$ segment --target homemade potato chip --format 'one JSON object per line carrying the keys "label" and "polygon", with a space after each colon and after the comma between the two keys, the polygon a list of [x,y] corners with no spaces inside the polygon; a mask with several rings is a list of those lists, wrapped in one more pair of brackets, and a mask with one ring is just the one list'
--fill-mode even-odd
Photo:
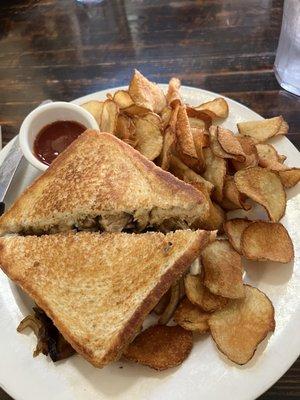
{"label": "homemade potato chip", "polygon": [[161,154],[159,159],[159,163],[162,169],[167,170],[169,170],[171,153],[176,144],[176,130],[177,116],[179,108],[179,105],[172,110],[170,115],[169,120],[164,131],[163,142],[163,146]]}
{"label": "homemade potato chip", "polygon": [[178,282],[174,284],[173,284],[170,290],[170,299],[168,304],[164,310],[158,321],[158,324],[167,324],[173,315],[177,307],[180,300],[180,286]]}
{"label": "homemade potato chip", "polygon": [[205,122],[203,120],[191,117],[189,117],[188,120],[189,120],[189,124],[191,129],[205,129]]}
{"label": "homemade potato chip", "polygon": [[200,182],[192,182],[186,181],[189,183],[202,193],[204,194],[206,199],[208,203],[209,211],[208,216],[203,217],[198,219],[193,223],[192,228],[195,229],[202,229],[223,232],[223,224],[226,220],[226,214],[222,208],[217,204],[211,201],[210,196],[204,183],[199,181]]}
{"label": "homemade potato chip", "polygon": [[103,104],[104,102],[93,100],[90,101],[81,105],[81,107],[82,107],[92,114],[99,126],[100,126],[101,119],[103,107]]}
{"label": "homemade potato chip", "polygon": [[117,119],[117,123],[115,131],[115,135],[122,140],[134,147],[135,147],[136,143],[135,132],[135,125],[132,119],[129,117],[125,115],[121,114],[119,114]]}
{"label": "homemade potato chip", "polygon": [[136,149],[147,158],[150,160],[153,160],[160,155],[163,145],[163,138],[160,130],[157,126],[150,122],[146,119],[142,118],[137,118],[135,122],[135,126],[136,130],[135,132],[136,142]]}
{"label": "homemade potato chip", "polygon": [[259,143],[263,142],[272,137],[278,135],[285,135],[288,131],[288,125],[285,121],[282,116],[277,116],[279,117],[275,117],[258,121],[250,121],[238,123],[237,126],[240,134],[242,135],[249,136],[255,139]]}
{"label": "homemade potato chip", "polygon": [[130,106],[122,109],[122,112],[130,116],[131,117],[142,117],[148,114],[149,112],[149,110],[147,108],[141,107],[135,104],[134,104]]}
{"label": "homemade potato chip", "polygon": [[179,158],[171,154],[170,159],[170,172],[172,172],[175,176],[184,181],[194,186],[203,193],[203,186],[200,187],[193,184],[202,184],[210,196],[211,191],[212,193],[213,188],[213,184],[206,180],[200,175],[195,172],[184,164]]}
{"label": "homemade potato chip", "polygon": [[201,260],[204,272],[204,285],[214,294],[229,298],[240,298],[244,296],[243,277],[243,268],[240,254],[235,251],[227,240],[217,240],[205,247],[201,254]]}
{"label": "homemade potato chip", "polygon": [[241,218],[236,218],[226,221],[224,224],[224,230],[227,236],[229,241],[234,249],[240,254],[242,254],[241,243],[241,239],[243,231],[248,227],[251,222],[249,220]]}
{"label": "homemade potato chip", "polygon": [[251,137],[247,136],[236,136],[237,139],[241,145],[243,150],[246,157],[245,161],[244,162],[240,162],[237,160],[231,160],[231,162],[236,171],[247,168],[257,166],[258,164],[258,158],[257,151],[255,146],[255,142]]}
{"label": "homemade potato chip", "polygon": [[187,106],[186,109],[187,115],[189,119],[191,128],[202,128],[209,129],[212,123],[212,119],[208,114],[203,111],[197,110],[194,108]]}
{"label": "homemade potato chip", "polygon": [[249,259],[260,261],[274,261],[284,263],[290,262],[294,256],[293,244],[287,231],[283,225],[279,223],[268,222],[264,221],[255,221],[248,225],[242,233],[241,242],[241,248],[244,256]]}
{"label": "homemade potato chip", "polygon": [[228,158],[233,158],[229,154],[225,152],[219,143],[217,139],[217,135],[218,127],[214,125],[209,128],[210,146],[211,149],[215,156],[225,159]]}
{"label": "homemade potato chip", "polygon": [[165,132],[163,138],[163,146],[160,158],[160,164],[161,168],[168,171],[170,167],[170,165],[171,149],[174,147],[176,140],[175,132],[169,127],[168,127]]}
{"label": "homemade potato chip", "polygon": [[157,370],[163,370],[174,367],[181,364],[188,357],[193,345],[193,337],[192,332],[186,330],[179,326],[154,325],[150,327],[138,335],[130,345],[127,348],[122,355],[128,359],[144,365],[148,366]]}
{"label": "homemade potato chip", "polygon": [[[213,152],[216,156],[226,159],[233,159],[241,162],[245,162],[246,156],[243,150],[241,145],[236,137],[230,131],[218,126],[211,126],[209,129],[210,141],[210,145]],[[229,149],[231,153],[227,152]]]}
{"label": "homemade potato chip", "polygon": [[241,365],[247,363],[253,356],[258,345],[266,337],[269,332],[273,332],[275,328],[274,311],[273,305],[267,296],[259,290],[248,285],[245,285],[245,297],[242,299],[230,300],[227,305],[223,309],[212,314],[208,322],[212,336],[219,350],[224,354],[232,361]]}
{"label": "homemade potato chip", "polygon": [[227,303],[229,299],[219,296],[215,295],[208,290],[203,284],[203,280],[200,275],[192,275],[188,274],[185,278],[185,285],[186,295],[190,302],[195,305],[198,306],[203,310],[207,312],[212,312],[219,309],[223,308]]}
{"label": "homemade potato chip", "polygon": [[194,142],[193,135],[192,135],[186,110],[184,106],[180,106],[178,110],[176,128],[176,140],[177,138],[176,146],[178,154],[180,158],[185,164],[191,168],[196,172],[200,172],[202,171],[201,167],[203,167],[199,161]]}
{"label": "homemade potato chip", "polygon": [[258,156],[258,161],[259,165],[265,168],[266,168],[277,171],[287,170],[289,168],[288,167],[282,164],[281,157],[273,146],[269,144],[257,144],[256,147],[257,152]]}
{"label": "homemade potato chip", "polygon": [[[169,124],[173,111],[169,106],[166,106],[162,111],[160,115],[161,116],[162,124],[162,128],[165,130]],[[177,116],[176,117],[177,119]]]}
{"label": "homemade potato chip", "polygon": [[198,111],[199,110],[209,111],[213,119],[222,118],[222,119],[227,118],[229,112],[228,105],[225,99],[221,98],[217,98],[212,101],[207,102],[195,107]]}
{"label": "homemade potato chip", "polygon": [[223,188],[225,179],[226,171],[226,161],[219,157],[215,156],[211,149],[209,147],[203,149],[203,153],[205,161],[206,166],[206,170],[202,174],[205,179],[210,182],[214,185],[213,197],[219,202],[221,202],[223,197]]}
{"label": "homemade potato chip", "polygon": [[140,107],[148,109],[148,110],[159,114],[163,110],[166,105],[166,99],[164,94],[161,88],[157,85],[151,82],[140,73],[139,71],[135,70],[133,76],[129,85],[128,92],[131,97],[136,105]]}
{"label": "homemade potato chip", "polygon": [[300,168],[293,168],[283,171],[279,171],[279,176],[282,183],[285,188],[290,188],[296,185],[300,180]]}
{"label": "homemade potato chip", "polygon": [[199,224],[199,229],[201,224],[201,229],[210,230],[217,230],[220,232],[224,231],[223,230],[223,224],[226,220],[226,214],[222,208],[217,204],[211,201],[209,203],[209,216],[206,220],[202,220],[200,226]]}
{"label": "homemade potato chip", "polygon": [[210,314],[202,310],[197,306],[193,304],[185,297],[180,303],[177,309],[174,314],[174,321],[183,328],[189,331],[194,331],[198,333],[204,333],[209,330],[208,321]]}
{"label": "homemade potato chip", "polygon": [[153,310],[157,315],[161,315],[164,311],[169,303],[170,302],[171,290],[169,289],[161,298],[157,304],[154,308]]}
{"label": "homemade potato chip", "polygon": [[113,94],[113,101],[118,105],[119,109],[124,109],[134,105],[134,103],[127,91],[123,90],[119,90]]}
{"label": "homemade potato chip", "polygon": [[236,136],[229,130],[224,128],[218,125],[217,130],[217,139],[219,144],[224,151],[232,156],[231,158],[235,159],[243,163],[244,162],[246,161],[246,156],[242,147]]}
{"label": "homemade potato chip", "polygon": [[191,132],[193,137],[195,147],[199,162],[199,168],[203,171],[204,171],[206,167],[203,152],[203,148],[208,146],[209,144],[209,138],[204,128],[201,129],[197,128],[191,128]]}
{"label": "homemade potato chip", "polygon": [[177,78],[171,78],[171,80],[169,82],[168,91],[166,96],[167,104],[174,108],[175,107],[178,105],[182,105],[182,100],[179,92],[181,84],[180,80]]}
{"label": "homemade potato chip", "polygon": [[245,195],[239,192],[234,181],[234,180],[233,176],[231,176],[227,175],[226,177],[225,175],[225,180],[223,192],[223,199],[221,205],[223,209],[227,210],[231,210],[242,209],[247,210],[251,209],[251,205],[245,202],[247,198]]}
{"label": "homemade potato chip", "polygon": [[160,116],[154,113],[147,113],[143,118],[143,119],[148,121],[160,128],[162,127],[162,122]]}
{"label": "homemade potato chip", "polygon": [[99,126],[102,132],[113,133],[115,133],[119,111],[119,109],[117,105],[114,101],[107,99],[103,104],[101,117]]}
{"label": "homemade potato chip", "polygon": [[191,130],[194,140],[196,151],[198,155],[198,148],[201,148],[201,152],[202,152],[202,148],[209,147],[210,143],[209,135],[206,130],[207,129],[200,128],[202,129],[196,128],[191,128]]}
{"label": "homemade potato chip", "polygon": [[279,177],[276,173],[260,167],[254,167],[238,171],[234,176],[234,180],[239,191],[263,206],[266,210],[271,220],[275,222],[279,221],[284,214],[286,206],[286,195]]}

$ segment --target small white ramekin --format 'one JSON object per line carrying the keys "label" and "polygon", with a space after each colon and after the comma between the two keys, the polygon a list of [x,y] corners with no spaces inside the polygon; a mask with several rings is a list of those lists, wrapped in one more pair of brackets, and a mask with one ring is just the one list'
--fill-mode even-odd
{"label": "small white ramekin", "polygon": [[20,128],[19,139],[21,149],[28,162],[38,169],[44,171],[49,167],[40,161],[35,155],[33,149],[35,138],[42,128],[54,122],[62,120],[74,121],[83,125],[88,129],[94,129],[99,130],[99,126],[93,116],[83,108],[77,105],[66,102],[52,102],[40,106],[33,110],[24,120]]}

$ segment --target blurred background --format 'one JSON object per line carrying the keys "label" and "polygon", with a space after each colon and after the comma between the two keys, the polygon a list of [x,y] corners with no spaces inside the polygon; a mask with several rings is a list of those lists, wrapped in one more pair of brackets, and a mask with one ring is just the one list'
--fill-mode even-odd
{"label": "blurred background", "polygon": [[[273,66],[280,32],[283,10],[283,0],[142,0],[114,0],[92,1],[58,0],[24,1],[0,0],[0,122],[4,144],[16,135],[24,117],[43,100],[48,99],[68,101],[96,91],[128,83],[133,69],[137,68],[150,79],[157,82],[167,83],[171,76],[179,77],[183,84],[210,90],[237,100],[265,117],[283,114],[290,126],[289,138],[299,149],[300,141],[300,98],[284,90],[279,86],[273,71]],[[299,360],[286,375],[260,399],[266,400],[300,399],[300,364]],[[2,392],[0,400],[8,398]]]}
{"label": "blurred background", "polygon": [[132,0],[77,1],[73,0],[9,1],[1,0],[0,5],[0,104],[0,123],[3,128],[4,143],[16,134],[22,120],[28,112],[46,98],[58,100],[69,100],[99,90],[127,83],[134,67],[154,81],[167,82],[172,75],[180,77],[184,84],[198,87],[221,93],[239,101],[266,117],[282,113],[290,125],[290,133],[300,132],[300,99],[280,89],[273,72],[273,67],[281,24],[283,0],[200,0],[196,1]]}

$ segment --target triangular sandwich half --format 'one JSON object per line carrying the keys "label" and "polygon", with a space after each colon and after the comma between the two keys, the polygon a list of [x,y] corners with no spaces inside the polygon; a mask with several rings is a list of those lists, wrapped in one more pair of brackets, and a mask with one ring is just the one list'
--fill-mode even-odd
{"label": "triangular sandwich half", "polygon": [[200,218],[205,219],[208,215],[209,205],[203,194],[155,165],[130,146],[110,134],[87,130],[69,146],[52,164],[47,171],[36,180],[19,198],[14,204],[0,219],[0,234],[13,233],[33,234],[52,233],[69,230],[73,228],[102,230],[107,231],[120,231],[124,229],[141,231],[150,226],[157,228],[166,223],[173,228],[185,226],[191,226],[194,221]]}
{"label": "triangular sandwich half", "polygon": [[212,233],[205,231],[180,230],[167,234],[150,232],[142,234],[82,232],[76,233],[72,232],[40,236],[9,236],[0,238],[0,263],[4,272],[24,290],[51,319],[61,333],[74,349],[94,365],[100,367],[120,357],[124,348],[130,342],[148,314],[171,285],[183,274],[209,241]]}

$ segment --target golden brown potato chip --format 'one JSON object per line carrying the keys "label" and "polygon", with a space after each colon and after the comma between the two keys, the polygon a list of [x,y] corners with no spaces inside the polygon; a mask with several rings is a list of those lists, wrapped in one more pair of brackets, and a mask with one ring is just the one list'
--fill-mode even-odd
{"label": "golden brown potato chip", "polygon": [[157,304],[154,308],[153,310],[157,315],[161,315],[164,311],[168,305],[170,301],[171,292],[170,288],[161,298]]}
{"label": "golden brown potato chip", "polygon": [[95,119],[98,124],[99,125],[100,125],[103,107],[104,102],[100,101],[92,100],[88,102],[81,105],[81,107],[82,107],[88,111]]}
{"label": "golden brown potato chip", "polygon": [[135,148],[147,158],[150,160],[154,160],[161,152],[163,145],[163,139],[161,131],[158,127],[147,120],[143,118],[137,118],[135,121],[135,127],[136,129],[135,134],[136,140],[136,144]]}
{"label": "golden brown potato chip", "polygon": [[160,156],[160,160],[159,165],[160,163],[161,168],[168,171],[170,167],[170,163],[171,151],[174,146],[176,142],[176,138],[175,133],[169,126],[165,131],[163,138],[163,146],[162,151]]}
{"label": "golden brown potato chip", "polygon": [[160,317],[158,321],[158,324],[167,324],[173,315],[177,307],[180,300],[180,286],[179,282],[175,282],[172,286],[170,290],[170,298],[169,302]]}
{"label": "golden brown potato chip", "polygon": [[212,336],[219,350],[224,354],[232,361],[241,365],[247,363],[253,356],[258,345],[266,337],[269,332],[273,332],[275,328],[274,312],[274,308],[268,297],[262,291],[245,284],[245,297],[241,299],[230,300],[225,308],[212,314],[208,322]]}
{"label": "golden brown potato chip", "polygon": [[114,101],[107,99],[103,104],[101,117],[100,124],[99,126],[102,132],[113,133],[115,133],[119,111],[119,109],[117,105]]}
{"label": "golden brown potato chip", "polygon": [[[210,197],[206,196],[209,206],[209,214],[203,218],[200,218],[195,221],[192,226],[193,229],[201,229],[215,231],[219,231],[220,234],[223,230],[223,225],[226,220],[226,214],[222,208],[217,204],[211,201]],[[189,183],[204,194],[203,184],[199,183]],[[201,187],[202,184],[202,189]]]}
{"label": "golden brown potato chip", "polygon": [[279,176],[282,183],[285,188],[290,188],[296,185],[300,180],[300,168],[293,168],[283,171],[279,171]]}
{"label": "golden brown potato chip", "polygon": [[195,108],[187,106],[186,109],[187,115],[189,119],[191,128],[204,128],[207,130],[211,126],[212,122],[212,118],[207,113],[203,111],[197,110]]}
{"label": "golden brown potato chip", "polygon": [[174,108],[175,107],[178,105],[182,105],[182,100],[179,92],[180,90],[181,83],[179,79],[173,77],[169,82],[168,91],[166,96],[167,104]]}
{"label": "golden brown potato chip", "polygon": [[236,171],[247,168],[257,166],[258,164],[258,158],[257,151],[255,146],[255,142],[251,137],[247,136],[236,136],[237,139],[241,145],[243,150],[246,157],[245,161],[243,163],[236,160],[231,160],[231,162]]}
{"label": "golden brown potato chip", "polygon": [[148,121],[160,128],[162,128],[162,124],[161,117],[158,115],[154,113],[147,113],[143,118],[143,119]]}
{"label": "golden brown potato chip", "polygon": [[[194,186],[194,183],[199,184],[197,183],[203,184],[209,196],[213,189],[213,185],[210,182],[206,180],[200,175],[195,172],[184,164],[180,159],[173,155],[171,155],[170,158],[170,172],[172,172],[175,176],[184,181]],[[197,184],[195,187],[199,190],[203,192],[203,187],[197,187]]]}
{"label": "golden brown potato chip", "polygon": [[134,103],[127,91],[123,90],[119,90],[113,94],[113,101],[117,104],[120,110],[127,108],[133,105],[134,105]]}
{"label": "golden brown potato chip", "polygon": [[138,335],[128,347],[123,354],[125,358],[158,370],[163,370],[174,367],[181,364],[188,357],[193,345],[193,337],[192,332],[186,330],[179,326],[154,325],[150,327]]}
{"label": "golden brown potato chip", "polygon": [[282,164],[281,160],[282,160],[281,156],[278,154],[276,150],[272,145],[268,144],[257,144],[256,147],[257,152],[258,156],[258,162],[260,166],[276,171],[288,170],[288,167]]}
{"label": "golden brown potato chip", "polygon": [[286,206],[286,195],[279,177],[276,173],[260,167],[254,167],[238,171],[234,176],[234,180],[239,191],[263,206],[266,210],[271,220],[275,222],[279,221],[284,214]]}
{"label": "golden brown potato chip", "polygon": [[191,128],[191,131],[193,136],[197,154],[198,152],[198,147],[201,148],[201,152],[202,150],[202,148],[209,147],[210,143],[209,135],[206,130],[207,129],[200,128],[202,129],[196,128]]}
{"label": "golden brown potato chip", "polygon": [[199,168],[203,171],[204,171],[206,167],[205,162],[203,151],[203,148],[209,146],[209,137],[204,128],[201,129],[197,128],[191,128],[191,132],[194,140],[194,143],[199,162],[200,166]]}
{"label": "golden brown potato chip", "polygon": [[207,230],[217,230],[220,232],[224,231],[223,230],[223,224],[226,220],[226,214],[222,208],[217,204],[213,202],[210,202],[209,211],[209,216],[206,220],[201,222],[201,228]]}
{"label": "golden brown potato chip", "polygon": [[241,248],[244,256],[249,259],[260,261],[274,261],[284,263],[288,263],[293,259],[294,255],[293,245],[290,237],[287,231],[283,225],[279,223],[268,222],[264,221],[254,221],[243,231],[241,239]]}
{"label": "golden brown potato chip", "polygon": [[246,201],[247,197],[243,194],[239,192],[234,181],[234,180],[233,176],[226,175],[225,180],[223,192],[223,199],[221,205],[223,209],[227,210],[231,210],[242,209],[247,210],[251,209],[251,205],[246,203]]}
{"label": "golden brown potato chip", "polygon": [[169,170],[170,163],[170,159],[172,152],[176,144],[176,129],[177,117],[179,106],[176,107],[176,108],[172,110],[170,115],[169,120],[164,130],[163,141],[163,146],[162,151],[160,155],[159,164],[163,170]]}
{"label": "golden brown potato chip", "polygon": [[236,136],[229,130],[224,128],[218,125],[217,130],[217,138],[218,142],[221,147],[226,153],[231,155],[231,158],[235,159],[243,163],[244,162],[246,161],[246,156],[242,147]]}
{"label": "golden brown potato chip", "polygon": [[209,128],[210,146],[211,149],[215,156],[225,159],[227,158],[231,158],[231,155],[230,155],[224,151],[222,147],[220,145],[217,139],[217,135],[218,127],[214,125]]}
{"label": "golden brown potato chip", "polygon": [[203,149],[203,153],[205,161],[206,166],[206,170],[202,174],[205,179],[210,182],[214,185],[213,197],[219,202],[221,202],[223,197],[223,190],[226,172],[227,167],[226,166],[226,161],[222,158],[215,156],[211,149],[209,147]]}
{"label": "golden brown potato chip", "polygon": [[207,102],[195,107],[198,111],[199,110],[209,111],[213,119],[222,118],[222,119],[227,118],[229,112],[228,105],[225,99],[221,98],[217,98],[212,101]]}
{"label": "golden brown potato chip", "polygon": [[122,140],[134,147],[135,147],[136,143],[135,132],[135,125],[132,119],[129,117],[123,114],[119,114],[117,119],[117,123],[115,131],[115,135]]}
{"label": "golden brown potato chip", "polygon": [[198,156],[195,147],[193,136],[190,128],[189,121],[187,115],[185,106],[180,106],[178,110],[176,128],[176,146],[178,154],[180,158],[185,164],[191,168],[196,172],[202,172],[201,166],[202,168],[201,162],[199,162]]}
{"label": "golden brown potato chip", "polygon": [[234,249],[240,254],[242,254],[241,243],[241,239],[243,231],[248,227],[251,222],[249,220],[241,218],[236,218],[226,221],[224,224],[224,230],[227,236],[229,241]]}
{"label": "golden brown potato chip", "polygon": [[198,306],[203,310],[207,312],[212,312],[219,309],[223,308],[227,303],[229,299],[219,296],[215,295],[206,288],[203,283],[203,278],[199,275],[192,275],[188,274],[185,278],[185,286],[186,294],[190,302],[195,305]]}
{"label": "golden brown potato chip", "polygon": [[203,120],[191,117],[189,117],[188,120],[189,120],[189,124],[191,129],[205,129],[205,122]]}
{"label": "golden brown potato chip", "polygon": [[204,285],[213,293],[228,298],[240,298],[244,296],[243,277],[243,268],[240,255],[235,251],[227,240],[218,240],[205,247],[201,254],[201,260],[204,272]]}
{"label": "golden brown potato chip", "polygon": [[169,106],[166,106],[162,111],[160,115],[161,117],[162,122],[162,126],[163,130],[165,130],[169,124],[173,111]]}
{"label": "golden brown potato chip", "polygon": [[206,169],[205,161],[204,157],[203,150],[207,135],[205,134],[205,130],[197,128],[191,128],[191,132],[193,137],[195,147],[199,162],[200,166],[200,170],[203,171]]}
{"label": "golden brown potato chip", "polygon": [[166,105],[166,99],[164,94],[161,88],[156,84],[151,82],[140,73],[139,71],[135,70],[128,89],[129,94],[137,106],[148,109],[148,110],[158,114],[163,110]]}
{"label": "golden brown potato chip", "polygon": [[270,138],[277,135],[285,135],[288,131],[288,124],[284,121],[283,116],[273,117],[273,118],[256,121],[250,121],[238,123],[237,126],[240,134],[243,135],[252,137],[260,143],[265,141]]}
{"label": "golden brown potato chip", "polygon": [[[209,128],[210,144],[211,148],[214,154],[220,158],[229,159],[233,159],[241,162],[245,162],[246,156],[243,150],[241,145],[236,137],[230,131],[218,126],[212,126]],[[231,151],[232,153],[226,152],[225,148]]]}
{"label": "golden brown potato chip", "polygon": [[148,114],[149,112],[149,110],[147,108],[141,107],[135,104],[134,104],[130,106],[122,109],[122,112],[130,116],[131,117],[142,117]]}
{"label": "golden brown potato chip", "polygon": [[203,311],[197,306],[193,304],[185,297],[180,303],[177,309],[174,314],[174,321],[183,328],[189,331],[193,331],[199,333],[204,333],[209,331],[208,320],[211,314]]}

